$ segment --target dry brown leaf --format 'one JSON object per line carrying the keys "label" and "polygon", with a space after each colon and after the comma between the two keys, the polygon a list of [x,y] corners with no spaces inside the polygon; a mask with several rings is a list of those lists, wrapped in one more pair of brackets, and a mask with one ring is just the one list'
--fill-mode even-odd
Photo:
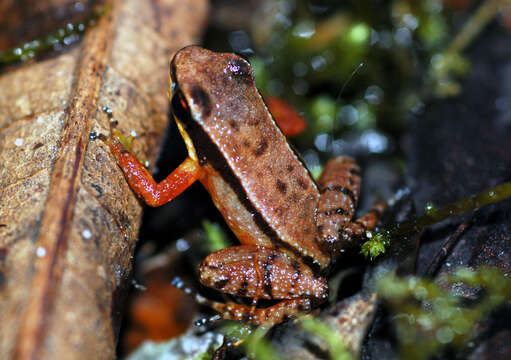
{"label": "dry brown leaf", "polygon": [[3,75],[0,81],[0,358],[33,359],[91,359],[114,358],[119,308],[116,303],[125,286],[131,269],[131,259],[140,222],[142,205],[128,187],[107,146],[99,140],[89,140],[90,131],[108,134],[108,120],[100,107],[109,105],[124,132],[136,131],[140,136],[135,151],[154,163],[160,138],[167,121],[168,64],[173,52],[192,41],[204,25],[207,8],[206,0],[163,0],[159,1],[119,0],[112,2],[112,9],[99,19],[96,26],[88,30],[81,44],[58,58],[23,66]]}

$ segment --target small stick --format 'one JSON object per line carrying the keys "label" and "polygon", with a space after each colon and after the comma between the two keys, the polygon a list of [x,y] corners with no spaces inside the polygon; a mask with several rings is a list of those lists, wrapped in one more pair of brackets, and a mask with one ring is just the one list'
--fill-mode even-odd
{"label": "small stick", "polygon": [[434,258],[430,264],[426,272],[426,276],[432,277],[436,274],[447,257],[451,254],[452,250],[465,231],[472,223],[472,221],[478,209],[471,213],[468,219],[459,225],[454,233],[450,235],[448,239],[444,243],[441,248],[436,254]]}

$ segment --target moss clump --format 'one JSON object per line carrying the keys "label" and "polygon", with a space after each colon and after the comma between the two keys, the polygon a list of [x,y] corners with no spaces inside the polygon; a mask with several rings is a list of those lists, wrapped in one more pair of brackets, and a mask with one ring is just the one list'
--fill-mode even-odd
{"label": "moss clump", "polygon": [[[402,358],[411,359],[426,359],[439,352],[447,346],[460,348],[466,345],[468,341],[474,337],[477,323],[487,316],[500,305],[511,299],[511,280],[497,269],[488,267],[482,267],[476,271],[466,268],[460,268],[452,274],[443,276],[438,280],[443,286],[429,279],[412,276],[399,278],[392,274],[386,274],[377,281],[377,290],[380,296],[388,306],[392,314],[392,319],[396,328],[399,351]],[[444,289],[461,283],[466,285],[485,289],[484,293],[475,304],[467,305],[463,303],[464,299],[456,296]]]}

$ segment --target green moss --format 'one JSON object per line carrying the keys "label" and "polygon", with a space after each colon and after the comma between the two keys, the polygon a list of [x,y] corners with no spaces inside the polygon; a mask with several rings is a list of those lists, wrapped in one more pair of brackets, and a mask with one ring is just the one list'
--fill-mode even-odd
{"label": "green moss", "polygon": [[382,231],[380,232],[367,231],[366,234],[368,241],[364,242],[361,248],[361,253],[366,257],[370,258],[371,260],[384,253],[387,247],[390,243],[390,239],[387,232]]}
{"label": "green moss", "polygon": [[387,247],[393,238],[419,232],[421,230],[426,227],[442,221],[449,217],[465,212],[477,209],[483,206],[499,202],[511,197],[511,182],[507,182],[495,186],[480,193],[476,194],[436,209],[430,201],[425,205],[425,215],[400,223],[394,224],[387,228],[377,232],[368,232],[368,240],[362,246],[362,254],[373,259],[384,252],[383,247]]}
{"label": "green moss", "polygon": [[214,252],[220,250],[229,246],[229,242],[227,236],[224,231],[218,223],[214,223],[207,220],[204,220],[202,223],[203,227],[206,232],[208,243],[208,247],[211,252]]}
{"label": "green moss", "polygon": [[262,328],[258,328],[247,337],[243,345],[246,351],[248,356],[254,359],[259,360],[282,360],[282,357],[264,337],[268,331]]}
{"label": "green moss", "polygon": [[23,62],[34,58],[44,52],[66,46],[78,41],[86,30],[91,26],[93,26],[98,18],[110,10],[110,5],[105,5],[94,11],[92,13],[86,21],[75,23],[68,23],[63,27],[57,29],[40,39],[36,39],[14,48],[0,53],[0,66],[19,61]]}
{"label": "green moss", "polygon": [[330,359],[335,360],[350,360],[354,359],[353,357],[337,332],[333,330],[326,324],[309,316],[299,319],[300,324],[312,335],[317,337],[324,341],[328,346],[329,353]]}
{"label": "green moss", "polygon": [[[377,290],[380,296],[389,307],[396,330],[400,356],[407,359],[426,359],[438,353],[447,346],[462,347],[475,335],[475,328],[478,322],[503,303],[511,300],[511,280],[497,269],[488,267],[483,267],[476,271],[465,268],[460,268],[451,275],[445,275],[438,280],[442,287],[432,280],[411,276],[404,278],[399,278],[392,274],[386,274],[377,281]],[[468,306],[463,304],[463,299],[455,296],[445,289],[460,283],[486,289],[483,296],[474,304]]]}

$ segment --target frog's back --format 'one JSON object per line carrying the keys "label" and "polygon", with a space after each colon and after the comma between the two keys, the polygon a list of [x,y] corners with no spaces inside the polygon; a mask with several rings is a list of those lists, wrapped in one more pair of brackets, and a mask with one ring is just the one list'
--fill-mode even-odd
{"label": "frog's back", "polygon": [[[319,247],[316,240],[315,214],[319,195],[317,187],[307,170],[291,148],[280,130],[276,125],[255,86],[252,71],[247,61],[233,54],[216,53],[194,46],[181,49],[172,62],[172,77],[188,100],[188,106],[195,118],[184,121],[187,131],[193,139],[201,164],[223,178],[222,182],[232,188],[241,203],[254,219],[258,231],[249,234],[250,229],[245,228],[246,234],[237,234],[241,240],[256,237],[252,242],[265,246],[279,246],[304,259],[312,259],[322,268],[328,264],[329,258]],[[224,208],[216,201],[221,212],[233,211],[233,207]],[[232,214],[222,213],[228,221],[232,226]],[[222,196],[223,191],[216,191]],[[224,196],[229,196],[227,191]]]}

